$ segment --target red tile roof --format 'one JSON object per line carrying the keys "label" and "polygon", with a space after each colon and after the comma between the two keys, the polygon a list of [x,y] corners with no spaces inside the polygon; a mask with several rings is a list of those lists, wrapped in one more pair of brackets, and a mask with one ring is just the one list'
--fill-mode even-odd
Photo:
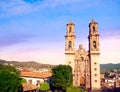
{"label": "red tile roof", "polygon": [[21,69],[23,70],[20,70],[20,72],[30,72],[30,70],[25,69]]}
{"label": "red tile roof", "polygon": [[23,88],[23,92],[26,91],[30,91],[34,90],[38,88],[37,86],[29,83],[24,83],[22,84]]}
{"label": "red tile roof", "polygon": [[52,73],[50,72],[21,72],[21,77],[26,77],[39,78],[47,78],[52,76]]}

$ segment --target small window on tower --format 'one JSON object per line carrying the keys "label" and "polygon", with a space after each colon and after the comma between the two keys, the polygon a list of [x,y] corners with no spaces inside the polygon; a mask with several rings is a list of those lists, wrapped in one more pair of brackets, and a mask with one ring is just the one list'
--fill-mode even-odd
{"label": "small window on tower", "polygon": [[94,75],[97,76],[97,74]]}
{"label": "small window on tower", "polygon": [[72,42],[70,40],[69,43],[68,47],[69,49],[72,48]]}
{"label": "small window on tower", "polygon": [[69,63],[70,64],[71,64],[70,60]]}
{"label": "small window on tower", "polygon": [[96,41],[93,41],[93,47],[96,48]]}
{"label": "small window on tower", "polygon": [[94,62],[95,65],[98,63]]}
{"label": "small window on tower", "polygon": [[97,80],[94,81],[97,82]]}
{"label": "small window on tower", "polygon": [[69,31],[70,33],[72,30],[70,26]]}
{"label": "small window on tower", "polygon": [[95,72],[97,69],[98,68],[94,68]]}

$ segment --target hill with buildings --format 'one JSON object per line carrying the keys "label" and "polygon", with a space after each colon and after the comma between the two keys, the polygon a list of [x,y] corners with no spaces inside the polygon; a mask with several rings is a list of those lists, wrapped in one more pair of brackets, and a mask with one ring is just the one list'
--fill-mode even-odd
{"label": "hill with buildings", "polygon": [[35,70],[39,70],[45,68],[43,69],[47,68],[45,69],[50,69],[56,65],[44,64],[42,64],[37,62],[31,61],[26,62],[12,61],[0,60],[0,64],[9,65],[14,66],[20,69],[26,69]]}
{"label": "hill with buildings", "polygon": [[114,70],[117,69],[115,70],[120,70],[120,63],[115,64],[111,63],[107,63],[109,64],[100,64],[100,69],[102,70],[111,71],[109,70]]}
{"label": "hill with buildings", "polygon": [[[0,64],[6,64],[14,66],[18,68],[23,68],[32,69],[36,69],[37,70],[43,68],[50,68],[50,69],[56,65],[44,64],[43,64],[36,62],[32,61],[24,62],[12,61],[0,60]],[[100,64],[100,67],[101,71],[105,71],[116,70],[114,69],[120,70],[120,63],[115,64],[111,63],[107,63],[109,64]]]}

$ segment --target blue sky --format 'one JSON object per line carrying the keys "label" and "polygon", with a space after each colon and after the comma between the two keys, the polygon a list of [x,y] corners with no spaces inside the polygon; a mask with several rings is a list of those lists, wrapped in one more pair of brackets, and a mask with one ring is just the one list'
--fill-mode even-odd
{"label": "blue sky", "polygon": [[88,38],[87,40],[89,30],[88,26],[92,19],[93,18],[98,22],[99,26],[100,39],[101,55],[101,59],[100,63],[119,63],[120,61],[120,41],[119,43],[120,35],[120,1],[118,0],[64,0],[1,0],[0,3],[0,33],[1,31],[0,38],[0,58],[3,59],[7,60],[28,61],[34,61],[42,63],[57,64],[65,64],[65,57],[64,52],[65,40],[64,36],[66,32],[66,24],[71,20],[74,22],[75,26],[75,32],[77,37],[76,42],[76,48],[77,50],[79,44],[83,44],[85,49],[88,50]]}

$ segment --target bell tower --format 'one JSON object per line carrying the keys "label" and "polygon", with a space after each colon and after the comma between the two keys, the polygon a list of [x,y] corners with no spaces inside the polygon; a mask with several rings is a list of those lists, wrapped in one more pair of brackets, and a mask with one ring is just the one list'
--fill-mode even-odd
{"label": "bell tower", "polygon": [[66,30],[65,41],[66,39],[65,46],[65,54],[66,60],[66,64],[71,66],[74,72],[74,66],[75,52],[75,40],[76,38],[74,30],[75,24],[71,21],[70,20],[68,24],[66,24]]}
{"label": "bell tower", "polygon": [[100,50],[99,46],[100,48],[99,44],[99,40],[98,27],[98,23],[93,20],[91,21],[93,22],[89,23],[89,34],[88,38],[89,42],[89,50],[90,64],[90,79],[91,83],[90,81],[91,90],[99,90],[101,88],[100,83]]}

